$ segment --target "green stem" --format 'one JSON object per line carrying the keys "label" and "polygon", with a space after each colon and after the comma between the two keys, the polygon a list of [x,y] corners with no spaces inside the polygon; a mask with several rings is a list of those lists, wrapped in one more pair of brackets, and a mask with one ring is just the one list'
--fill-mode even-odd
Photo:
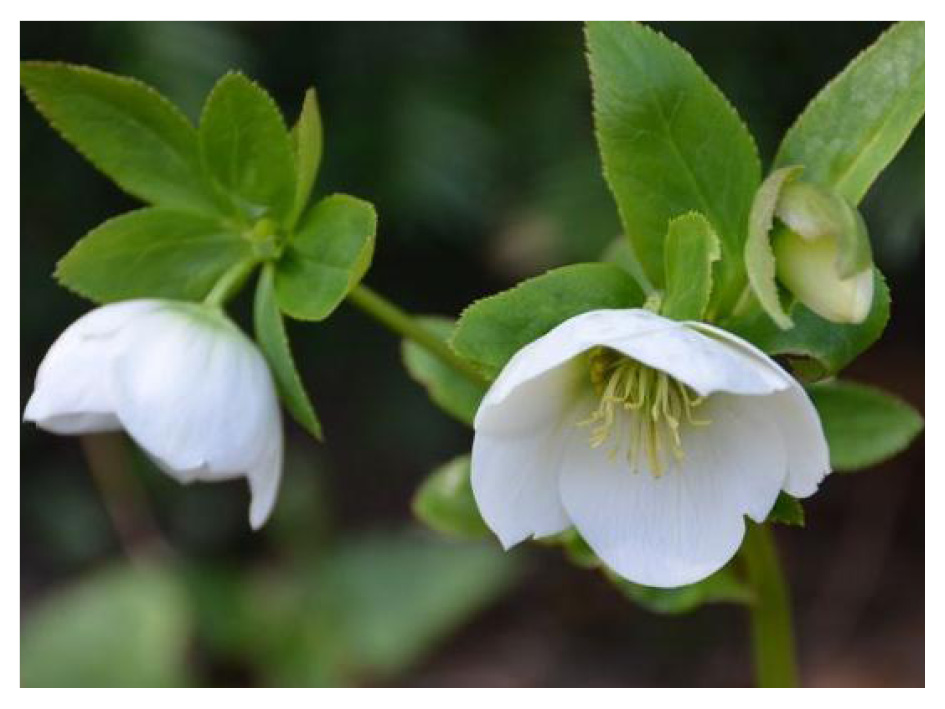
{"label": "green stem", "polygon": [[741,553],[755,597],[751,609],[751,630],[756,680],[758,687],[796,687],[798,682],[789,590],[779,563],[776,545],[770,530],[766,526],[750,523]]}
{"label": "green stem", "polygon": [[259,258],[253,257],[239,262],[226,271],[215,284],[210,292],[204,299],[204,304],[214,307],[221,308],[234,295],[238,292],[254,269],[260,264]]}
{"label": "green stem", "polygon": [[349,293],[348,299],[363,311],[386,327],[423,347],[429,352],[470,380],[481,385],[489,385],[489,381],[480,371],[454,353],[447,343],[424,327],[412,316],[364,285],[359,285]]}

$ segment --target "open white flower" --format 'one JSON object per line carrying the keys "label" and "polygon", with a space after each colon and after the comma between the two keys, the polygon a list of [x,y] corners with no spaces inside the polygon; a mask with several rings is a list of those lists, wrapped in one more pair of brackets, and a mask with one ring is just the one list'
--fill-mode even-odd
{"label": "open white flower", "polygon": [[744,515],[763,522],[781,490],[799,498],[811,495],[829,470],[828,450],[818,415],[801,386],[760,350],[736,336],[704,323],[672,321],[643,309],[592,311],[570,319],[522,349],[506,365],[477,410],[472,458],[472,486],[483,518],[507,548],[527,538],[553,535],[574,526],[605,564],[630,581],[652,586],[673,587],[698,581],[722,567],[739,548],[745,529]]}
{"label": "open white flower", "polygon": [[269,367],[254,344],[222,312],[197,304],[147,299],[111,304],[89,312],[66,329],[48,352],[37,373],[35,387],[23,417],[56,434],[75,434],[124,429],[163,471],[180,482],[215,481],[246,477],[251,491],[250,524],[256,529],[264,523],[273,508],[281,477],[283,446],[280,412]]}

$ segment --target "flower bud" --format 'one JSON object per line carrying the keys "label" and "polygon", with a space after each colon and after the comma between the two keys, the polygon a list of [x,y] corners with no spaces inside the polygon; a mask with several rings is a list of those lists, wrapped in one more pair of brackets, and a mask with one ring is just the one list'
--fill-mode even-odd
{"label": "flower bud", "polygon": [[800,302],[822,317],[835,323],[858,324],[866,318],[871,308],[874,287],[873,264],[867,229],[860,213],[838,193],[822,186],[796,181],[785,185],[779,198],[775,213],[781,223],[772,233],[772,245],[776,261],[777,278]]}

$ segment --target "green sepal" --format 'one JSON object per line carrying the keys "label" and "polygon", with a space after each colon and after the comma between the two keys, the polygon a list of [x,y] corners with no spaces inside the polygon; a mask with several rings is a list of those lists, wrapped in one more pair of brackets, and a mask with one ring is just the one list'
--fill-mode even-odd
{"label": "green sepal", "polygon": [[801,303],[795,301],[787,312],[795,326],[788,330],[780,330],[760,307],[722,324],[724,328],[750,341],[772,356],[782,355],[788,358],[796,375],[804,381],[816,381],[836,374],[877,340],[884,330],[890,316],[890,296],[882,274],[874,268],[874,292],[871,310],[863,322],[855,325],[833,323],[815,314]]}
{"label": "green sepal", "polygon": [[829,446],[831,466],[836,471],[855,471],[876,465],[896,455],[907,448],[923,429],[924,423],[920,414],[906,402],[882,390],[861,384],[837,380],[809,386],[807,390],[819,414]]}
{"label": "green sepal", "polygon": [[120,215],[105,222],[84,236],[58,263],[55,275],[62,285],[100,304],[133,298],[150,297],[200,301],[208,294],[216,282],[233,266],[251,255],[251,245],[215,218],[158,207],[149,207]]}
{"label": "green sepal", "polygon": [[439,532],[449,535],[464,538],[482,538],[490,536],[491,532],[480,515],[473,493],[470,480],[470,455],[464,455],[455,458],[434,470],[419,487],[412,500],[412,509],[415,516],[426,525]]}
{"label": "green sepal", "polygon": [[276,295],[282,311],[294,318],[315,321],[326,319],[360,281],[370,264],[374,248],[377,220],[373,206],[367,202],[347,195],[339,194],[324,198],[311,207],[302,218],[296,231],[278,262],[275,281]]}
{"label": "green sepal", "polygon": [[309,88],[305,94],[300,115],[291,132],[292,141],[294,149],[296,170],[296,189],[293,212],[290,221],[291,228],[307,206],[313,188],[321,161],[323,146],[323,128],[314,88]]}
{"label": "green sepal", "polygon": [[20,79],[29,99],[57,132],[99,170],[132,196],[157,205],[205,214],[215,214],[218,210],[211,182],[203,172],[196,130],[180,110],[154,89],[135,79],[118,76],[87,67],[51,62],[26,61],[21,63]]}
{"label": "green sepal", "polygon": [[[471,427],[480,403],[486,391],[486,386],[472,381],[469,377],[463,375],[437,357],[433,355],[424,347],[408,339],[403,339],[401,345],[401,354],[404,365],[411,377],[426,389],[432,401],[449,414],[461,422]],[[422,316],[414,318],[418,324],[439,337],[445,342],[449,341],[454,329],[455,322],[448,318],[437,316]]]}
{"label": "green sepal", "polygon": [[896,155],[924,113],[925,54],[924,41],[924,22],[903,22],[893,26],[853,61],[816,96],[785,135],[775,161],[775,166],[804,165],[806,178],[816,183],[832,186],[854,205],[858,204],[878,175]]}
{"label": "green sepal", "polygon": [[235,72],[227,74],[218,81],[208,96],[202,112],[199,129],[201,151],[206,168],[230,198],[243,219],[251,222],[266,217],[285,224],[292,210],[296,196],[296,163],[292,142],[281,113],[273,100],[264,89],[243,75]]}
{"label": "green sepal", "polygon": [[602,309],[616,309],[640,307],[644,299],[639,286],[624,269],[614,264],[588,263],[562,267],[522,282],[511,289],[475,302],[462,313],[450,342],[456,352],[480,367],[488,375],[494,377],[516,352],[570,318],[585,312]]}
{"label": "green sepal", "polygon": [[760,163],[752,136],[727,100],[686,51],[654,30],[636,23],[596,22],[587,24],[586,37],[592,83],[595,126],[606,179],[614,195],[624,227],[647,276],[656,288],[663,288],[664,240],[669,220],[692,210],[704,213],[720,237],[723,255],[715,297],[724,311],[738,295],[743,285],[742,253],[749,210],[761,177]]}
{"label": "green sepal", "polygon": [[254,302],[254,323],[256,338],[272,372],[281,399],[293,418],[308,432],[318,440],[323,440],[321,425],[305,389],[295,365],[282,316],[276,300],[274,286],[274,270],[271,264],[267,264],[262,268],[257,284]]}
{"label": "green sepal", "polygon": [[666,289],[661,302],[661,313],[666,317],[678,320],[700,320],[704,318],[709,303],[713,285],[713,266],[721,257],[721,249],[718,238],[711,225],[703,215],[693,212],[670,220],[665,247],[665,261]]}
{"label": "green sepal", "polygon": [[786,493],[781,492],[778,497],[765,522],[773,522],[793,526],[797,526],[801,527],[805,526],[805,513],[802,504],[798,499],[791,496]]}
{"label": "green sepal", "polygon": [[776,278],[776,263],[770,239],[779,197],[784,186],[798,176],[803,168],[792,166],[775,170],[764,181],[755,196],[749,218],[749,224],[744,256],[746,271],[750,285],[762,308],[780,329],[790,329],[794,323],[781,305]]}

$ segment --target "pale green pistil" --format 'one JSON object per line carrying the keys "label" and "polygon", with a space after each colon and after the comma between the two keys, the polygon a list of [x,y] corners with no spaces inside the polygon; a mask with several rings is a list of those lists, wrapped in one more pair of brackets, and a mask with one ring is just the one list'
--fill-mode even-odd
{"label": "pale green pistil", "polygon": [[626,443],[628,460],[632,471],[637,472],[641,461],[646,461],[648,469],[655,478],[685,458],[681,430],[683,424],[708,425],[710,421],[697,419],[694,412],[705,401],[690,388],[661,371],[654,369],[607,348],[597,347],[590,353],[590,379],[596,393],[600,398],[599,405],[592,415],[577,425],[590,427],[590,445],[596,448],[613,439],[613,447],[610,452],[613,457]]}

